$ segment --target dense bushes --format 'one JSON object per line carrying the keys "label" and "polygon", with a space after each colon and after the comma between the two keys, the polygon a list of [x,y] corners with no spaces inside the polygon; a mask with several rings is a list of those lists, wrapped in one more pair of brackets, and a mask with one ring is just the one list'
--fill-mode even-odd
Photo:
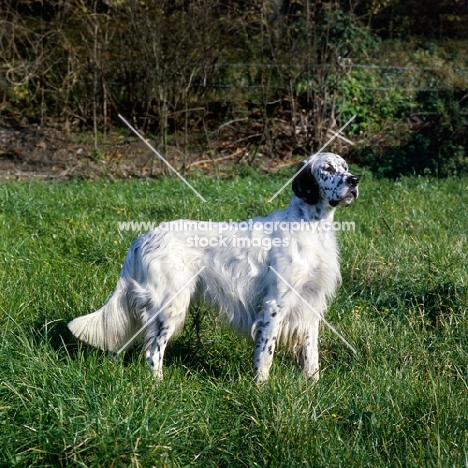
{"label": "dense bushes", "polygon": [[[341,93],[339,83],[348,71],[351,59],[363,44],[361,37],[368,35],[365,28],[359,25],[352,11],[341,7],[337,0],[313,4],[298,2],[284,3],[278,11],[275,3],[256,0],[248,3],[216,0],[167,2],[163,0],[104,2],[98,0],[46,1],[41,9],[36,2],[10,0],[1,5],[2,48],[0,52],[0,66],[5,74],[3,115],[15,120],[26,119],[50,124],[59,122],[64,126],[105,131],[116,122],[117,113],[124,113],[141,128],[154,134],[164,148],[170,135],[178,134],[188,144],[188,134],[198,130],[213,131],[220,126],[219,116],[208,115],[214,104],[231,103],[230,113],[221,116],[226,120],[252,116],[261,123],[259,145],[264,145],[266,153],[273,154],[274,119],[285,119],[294,145],[308,151],[322,142],[330,129],[336,126],[336,104]],[[298,106],[298,95],[305,95],[305,106]],[[277,115],[271,115],[272,103],[277,111]]]}
{"label": "dense bushes", "polygon": [[400,119],[394,122],[394,126],[388,129],[381,138],[370,138],[370,142],[364,141],[354,152],[354,157],[361,164],[368,167],[376,176],[397,177],[401,175],[423,174],[443,177],[451,175],[457,175],[468,174],[468,98],[466,91],[456,90],[437,91],[424,91],[416,93],[412,99],[403,106],[401,102],[397,102],[394,108],[395,116],[399,115]]}
{"label": "dense bushes", "polygon": [[[439,51],[435,41],[416,43],[381,40],[362,20],[373,8],[364,1],[359,4],[360,21],[348,2],[254,1],[247,3],[235,1],[91,0],[58,1],[8,0],[0,5],[0,123],[53,125],[70,130],[94,130],[96,146],[99,132],[106,132],[119,123],[117,113],[125,114],[138,127],[154,137],[163,153],[173,144],[186,157],[195,144],[204,151],[218,153],[226,137],[234,142],[231,153],[242,147],[251,164],[260,156],[280,158],[306,154],[319,148],[349,117],[357,116],[346,132],[356,144],[353,148],[337,139],[333,149],[347,154],[380,176],[396,176],[409,173],[459,174],[467,171],[467,112],[465,95],[468,84],[466,60],[458,60],[463,43]],[[383,14],[374,17],[393,21],[386,9]],[[400,12],[404,11],[403,2],[398,2]]]}

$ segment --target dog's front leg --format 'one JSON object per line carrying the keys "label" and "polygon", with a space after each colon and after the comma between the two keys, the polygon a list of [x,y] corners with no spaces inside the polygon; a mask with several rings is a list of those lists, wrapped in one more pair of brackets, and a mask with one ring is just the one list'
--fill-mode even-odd
{"label": "dog's front leg", "polygon": [[319,380],[319,360],[318,341],[320,320],[317,316],[309,327],[308,333],[299,357],[299,362],[307,379]]}
{"label": "dog's front leg", "polygon": [[254,370],[257,383],[265,382],[268,378],[271,365],[272,365],[273,357],[277,342],[278,334],[281,324],[281,319],[280,308],[275,300],[265,301],[265,306],[263,312],[256,321],[253,328],[254,350]]}

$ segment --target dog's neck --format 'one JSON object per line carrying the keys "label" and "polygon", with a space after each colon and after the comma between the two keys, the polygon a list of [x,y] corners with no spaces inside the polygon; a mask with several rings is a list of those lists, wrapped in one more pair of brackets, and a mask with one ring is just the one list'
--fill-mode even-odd
{"label": "dog's neck", "polygon": [[289,205],[286,209],[287,215],[292,219],[301,219],[307,222],[320,221],[333,221],[335,210],[336,208],[331,206],[326,199],[320,199],[318,203],[314,205],[310,205],[306,203],[301,199],[294,195]]}

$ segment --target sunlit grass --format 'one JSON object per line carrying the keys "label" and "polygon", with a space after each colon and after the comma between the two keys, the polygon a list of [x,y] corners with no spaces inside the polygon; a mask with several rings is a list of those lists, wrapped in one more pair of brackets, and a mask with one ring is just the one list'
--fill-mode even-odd
{"label": "sunlit grass", "polygon": [[237,220],[268,212],[289,203],[289,188],[271,205],[266,201],[282,186],[287,177],[257,177],[219,181],[206,178],[190,181],[209,202],[203,203],[177,179],[126,182],[12,183],[0,186],[0,459],[5,466],[294,466],[465,466],[468,455],[468,316],[468,180],[404,179],[398,182],[362,180],[360,200],[337,214],[337,219],[355,221],[355,232],[340,232],[343,283],[326,317],[357,350],[355,355],[325,326],[321,335],[321,380],[316,384],[307,383],[286,353],[278,352],[270,380],[263,389],[253,383],[250,346],[218,324],[212,312],[207,310],[198,337],[191,317],[182,336],[167,351],[164,381],[153,381],[138,350],[112,361],[106,354],[75,343],[66,331],[66,321],[99,308],[112,290],[127,249],[137,234],[117,230],[118,221],[163,221],[177,218]]}

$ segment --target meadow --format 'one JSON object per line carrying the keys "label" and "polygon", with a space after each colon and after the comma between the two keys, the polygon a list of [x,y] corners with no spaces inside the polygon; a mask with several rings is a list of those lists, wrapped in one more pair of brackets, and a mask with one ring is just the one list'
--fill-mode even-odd
{"label": "meadow", "polygon": [[208,201],[204,203],[176,178],[125,181],[7,182],[0,186],[0,458],[1,466],[70,467],[174,467],[197,466],[228,467],[460,467],[468,464],[468,180],[414,177],[393,181],[362,176],[360,198],[348,208],[337,212],[338,221],[355,221],[355,231],[337,233],[341,249],[343,282],[326,318],[357,349],[355,354],[325,325],[321,332],[321,379],[316,383],[307,382],[287,352],[277,352],[269,382],[261,388],[254,383],[251,365],[252,347],[219,324],[213,310],[191,310],[184,332],[168,349],[162,382],[154,381],[138,348],[116,359],[72,340],[65,323],[100,307],[114,288],[125,253],[138,233],[118,230],[118,222],[141,221],[159,222],[178,218],[240,220],[284,207],[291,197],[289,187],[271,204],[267,200],[286,182],[291,170],[276,175],[227,178],[194,178],[189,181]]}

